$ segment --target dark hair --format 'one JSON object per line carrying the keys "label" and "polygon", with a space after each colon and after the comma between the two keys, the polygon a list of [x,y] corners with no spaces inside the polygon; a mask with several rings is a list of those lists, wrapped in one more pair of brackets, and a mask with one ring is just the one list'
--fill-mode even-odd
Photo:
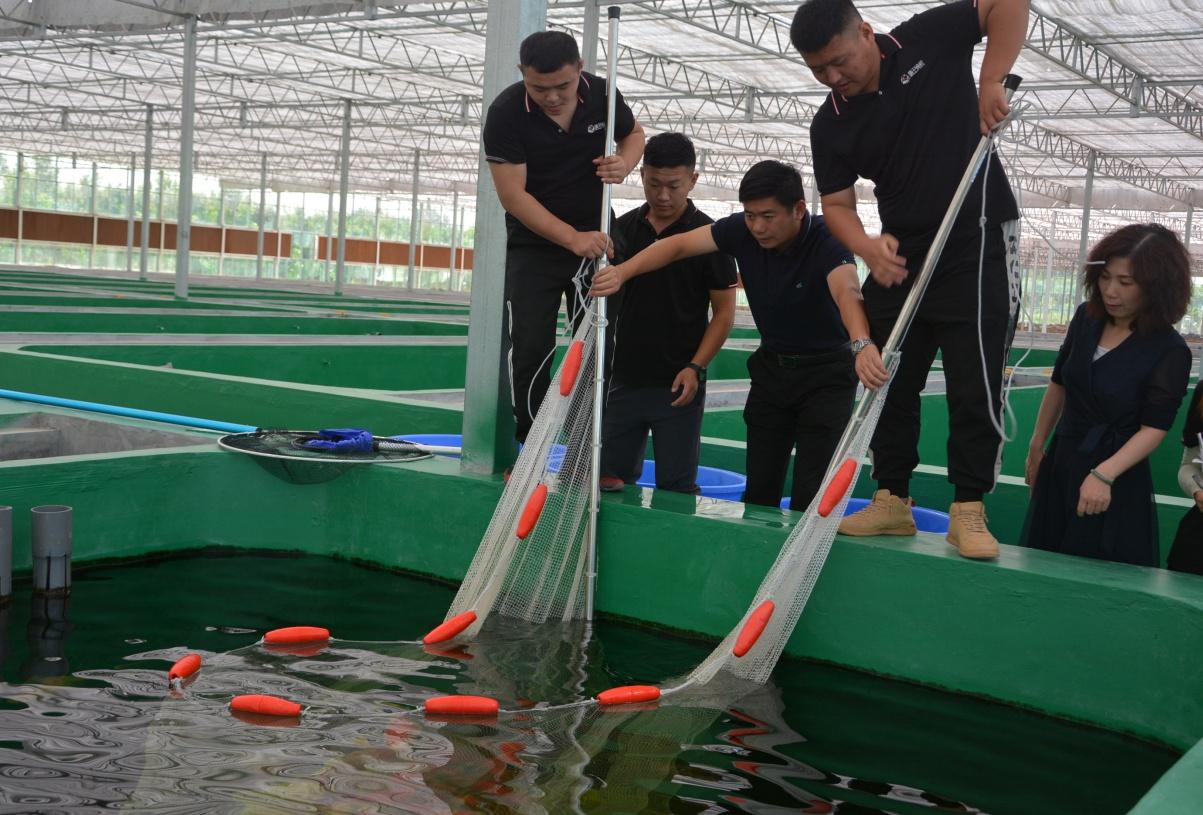
{"label": "dark hair", "polygon": [[644,166],[658,168],[686,167],[692,172],[696,163],[696,153],[692,141],[683,133],[669,132],[652,136],[646,143],[643,159]]}
{"label": "dark hair", "polygon": [[763,160],[752,166],[745,174],[740,183],[738,194],[739,202],[744,202],[772,197],[788,209],[805,200],[801,175],[794,167],[776,160]]}
{"label": "dark hair", "polygon": [[796,50],[801,54],[816,52],[827,46],[833,38],[843,33],[853,26],[861,22],[861,16],[850,0],[808,0],[797,8],[790,30],[790,39]]}
{"label": "dark hair", "polygon": [[527,36],[520,45],[519,60],[521,68],[529,68],[538,73],[553,73],[568,65],[576,66],[581,59],[576,41],[570,34],[560,31],[541,31]]}
{"label": "dark hair", "polygon": [[1108,234],[1091,249],[1083,276],[1083,284],[1087,299],[1086,313],[1099,320],[1107,315],[1098,283],[1107,262],[1114,258],[1126,258],[1130,263],[1132,277],[1143,295],[1143,305],[1132,325],[1134,330],[1145,332],[1173,326],[1185,315],[1191,295],[1190,255],[1177,235],[1165,227],[1155,223],[1126,225]]}

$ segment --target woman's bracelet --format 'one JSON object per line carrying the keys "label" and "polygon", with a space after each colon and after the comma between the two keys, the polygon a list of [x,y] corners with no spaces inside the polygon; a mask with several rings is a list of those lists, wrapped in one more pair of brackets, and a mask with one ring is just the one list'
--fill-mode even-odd
{"label": "woman's bracelet", "polygon": [[1096,469],[1091,469],[1089,473],[1109,487],[1113,486],[1114,480],[1115,479],[1109,478]]}

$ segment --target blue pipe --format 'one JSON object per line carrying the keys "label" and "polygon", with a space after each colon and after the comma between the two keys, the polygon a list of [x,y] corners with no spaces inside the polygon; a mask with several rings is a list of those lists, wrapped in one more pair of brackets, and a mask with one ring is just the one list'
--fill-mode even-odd
{"label": "blue pipe", "polygon": [[14,400],[147,420],[231,433],[256,431],[253,426],[216,421],[174,414],[48,396],[23,392],[0,389],[0,397]]}

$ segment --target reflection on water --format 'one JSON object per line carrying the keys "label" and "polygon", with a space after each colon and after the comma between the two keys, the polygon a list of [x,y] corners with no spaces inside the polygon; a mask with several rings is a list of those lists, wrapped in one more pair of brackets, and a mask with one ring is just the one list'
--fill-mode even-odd
{"label": "reflection on water", "polygon": [[[150,813],[639,813],[842,813],[985,812],[1125,811],[1174,756],[1108,737],[1075,745],[1083,767],[1066,757],[1059,723],[810,664],[784,663],[774,684],[714,686],[656,707],[609,710],[567,705],[615,684],[660,679],[687,668],[709,649],[613,626],[530,626],[493,621],[476,642],[435,652],[412,642],[334,640],[329,646],[270,650],[250,643],[266,625],[259,619],[217,619],[218,598],[186,635],[216,646],[235,638],[238,648],[199,648],[205,665],[185,688],[168,690],[165,668],[186,652],[149,623],[106,634],[84,615],[88,583],[77,581],[71,626],[67,604],[30,606],[19,680],[0,686],[0,812],[91,812],[103,807]],[[427,721],[418,711],[424,698],[447,693],[476,693],[499,697],[506,712],[495,721]],[[1008,790],[998,790],[958,768],[951,754],[975,751],[956,731],[959,726],[1005,734],[999,745],[977,746],[979,764],[1003,775],[1014,769]],[[227,710],[230,697],[244,693],[270,693],[305,704],[301,719],[236,718]],[[0,609],[0,676],[11,676],[16,613]],[[410,583],[414,593],[451,591],[359,568],[354,582],[364,597],[366,580]],[[1058,754],[1017,758],[1007,753],[1039,732]],[[112,641],[118,657],[87,650],[79,629]],[[1100,782],[1094,771],[1105,758],[1117,778],[1131,765],[1133,780]],[[1072,775],[1079,771],[1097,787],[1086,808]],[[226,562],[230,574],[254,572],[246,557]],[[70,674],[68,654],[77,648],[87,655]],[[154,646],[129,655],[129,640]],[[327,561],[330,591],[340,590]],[[202,568],[222,570],[220,560]]]}

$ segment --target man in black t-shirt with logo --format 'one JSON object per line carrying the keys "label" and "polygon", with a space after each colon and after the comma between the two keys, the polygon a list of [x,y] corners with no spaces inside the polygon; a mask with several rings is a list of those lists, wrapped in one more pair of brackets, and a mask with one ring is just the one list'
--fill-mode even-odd
{"label": "man in black t-shirt with logo", "polygon": [[[601,489],[611,491],[636,481],[640,474],[649,431],[652,435],[657,489],[695,493],[704,402],[706,367],[721,348],[735,320],[737,274],[731,258],[717,252],[674,262],[627,285],[613,322],[615,347],[604,416]],[[636,253],[658,241],[714,222],[687,197],[697,181],[695,150],[691,141],[681,133],[660,133],[647,141],[641,173],[647,203],[617,219],[614,230],[626,253]]]}
{"label": "man in black t-shirt with logo", "polygon": [[[961,0],[917,14],[887,34],[877,36],[849,0],[809,0],[797,9],[790,39],[818,80],[832,89],[811,124],[811,145],[823,211],[833,234],[864,260],[872,272],[863,289],[873,339],[880,344],[888,337],[977,143],[1009,113],[1002,81],[1012,67],[1025,38],[1028,0]],[[969,192],[901,348],[901,359],[872,441],[873,475],[879,487],[869,507],[844,519],[839,532],[851,535],[916,534],[909,507],[909,479],[919,462],[920,394],[937,351],[941,352],[949,407],[948,473],[955,490],[947,539],[967,558],[997,557],[998,543],[987,527],[982,497],[993,488],[1002,456],[1001,395],[1003,368],[1018,306],[1017,206],[998,158],[993,155]],[[868,236],[857,214],[854,185],[859,177],[874,181],[883,234]],[[984,34],[988,37],[978,88],[972,73],[973,50]]]}
{"label": "man in black t-shirt with logo", "polygon": [[795,168],[770,159],[753,165],[740,182],[739,197],[744,210],[703,227],[658,241],[629,260],[599,271],[593,289],[600,296],[616,292],[626,281],[679,260],[720,251],[735,258],[762,344],[747,362],[752,383],[743,415],[747,426],[746,503],[777,506],[781,499],[790,454],[796,447],[791,504],[798,511],[805,509],[817,492],[830,459],[851,414],[858,377],[870,389],[884,384],[888,376],[877,350],[868,337],[868,325],[853,257],[827,230],[822,218],[806,211],[801,177]]}
{"label": "man in black t-shirt with logo", "polygon": [[605,158],[607,107],[606,81],[584,70],[575,39],[563,32],[548,31],[531,34],[520,44],[520,68],[523,79],[502,91],[488,109],[482,135],[485,156],[500,200],[507,213],[506,316],[511,347],[509,357],[511,392],[518,442],[524,441],[550,382],[551,360],[561,299],[567,297],[569,315],[575,326],[583,316],[572,280],[585,261],[613,253],[604,233],[600,231],[603,183],[621,183],[642,155],[645,134],[617,90],[615,121],[616,154]]}

